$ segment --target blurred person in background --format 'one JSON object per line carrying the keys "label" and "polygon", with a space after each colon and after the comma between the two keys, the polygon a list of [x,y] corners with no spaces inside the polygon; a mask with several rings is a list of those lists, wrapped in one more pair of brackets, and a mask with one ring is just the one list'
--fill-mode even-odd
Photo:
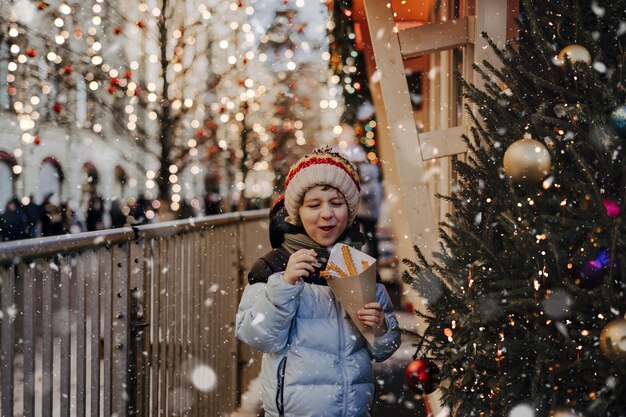
{"label": "blurred person in background", "polygon": [[356,166],[361,182],[361,199],[356,218],[366,238],[366,246],[363,251],[378,260],[379,255],[377,231],[377,226],[380,212],[380,208],[383,198],[383,189],[380,176],[380,169],[378,165],[370,163],[362,146],[358,144],[352,144],[340,152],[348,157],[346,158]]}
{"label": "blurred person in background", "polygon": [[16,198],[12,198],[6,205],[4,213],[0,217],[0,234],[3,241],[26,239],[28,237],[28,219],[22,207],[20,201]]}

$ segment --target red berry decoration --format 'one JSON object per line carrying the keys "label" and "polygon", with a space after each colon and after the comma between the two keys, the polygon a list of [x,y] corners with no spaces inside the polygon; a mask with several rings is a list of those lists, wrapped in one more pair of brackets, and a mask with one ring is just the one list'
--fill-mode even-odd
{"label": "red berry decoration", "polygon": [[36,51],[34,49],[30,48],[25,51],[27,56],[31,57],[31,58],[36,56]]}
{"label": "red berry decoration", "polygon": [[55,103],[53,106],[53,110],[58,113],[62,111],[63,107],[62,104],[58,103]]}
{"label": "red berry decoration", "polygon": [[113,30],[114,34],[116,35],[120,35],[123,31],[121,27],[119,26],[115,26]]}
{"label": "red berry decoration", "polygon": [[407,384],[410,389],[418,394],[429,394],[435,391],[439,383],[439,369],[435,363],[426,359],[416,359],[408,365],[405,372],[405,376]]}
{"label": "red berry decoration", "polygon": [[63,70],[64,74],[69,75],[71,75],[73,71],[73,68],[71,66],[67,65],[63,67]]}
{"label": "red berry decoration", "polygon": [[41,140],[39,136],[35,136],[33,140],[33,141],[35,145],[39,145],[41,142]]}

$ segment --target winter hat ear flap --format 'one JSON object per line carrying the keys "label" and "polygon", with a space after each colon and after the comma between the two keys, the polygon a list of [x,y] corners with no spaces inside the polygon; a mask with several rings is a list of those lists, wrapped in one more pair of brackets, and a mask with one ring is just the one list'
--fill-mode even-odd
{"label": "winter hat ear flap", "polygon": [[284,204],[288,215],[287,222],[296,225],[301,225],[299,210],[305,194],[310,188],[320,185],[330,186],[338,190],[344,197],[348,206],[348,226],[354,221],[359,205],[361,188],[358,174],[354,166],[345,158],[338,153],[332,151],[330,147],[324,147],[304,156],[292,166],[286,179],[286,187]]}

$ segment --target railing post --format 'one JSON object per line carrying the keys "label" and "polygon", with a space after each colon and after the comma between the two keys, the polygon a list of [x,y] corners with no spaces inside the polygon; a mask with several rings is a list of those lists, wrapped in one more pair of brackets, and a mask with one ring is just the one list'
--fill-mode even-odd
{"label": "railing post", "polygon": [[14,375],[14,331],[13,324],[15,316],[14,309],[15,273],[16,266],[11,265],[7,267],[0,267],[0,281],[1,309],[2,315],[0,319],[1,325],[1,344],[0,363],[2,377],[0,383],[0,389],[2,393],[2,399],[0,411],[0,415],[7,416],[13,415],[14,397],[14,385],[13,381]]}
{"label": "railing post", "polygon": [[[240,219],[237,225],[237,257],[238,261],[237,282],[237,296],[235,301],[240,300],[243,289],[245,286],[245,279],[244,272],[245,266],[243,252],[243,248],[245,236],[245,225],[243,219]],[[241,405],[241,398],[244,390],[245,390],[243,374],[244,361],[242,359],[243,356],[241,343],[236,343],[236,348],[233,354],[236,367],[236,399],[235,406],[238,407]]]}
{"label": "railing post", "polygon": [[145,328],[150,325],[147,319],[145,306],[146,300],[144,255],[144,241],[135,241],[130,244],[128,269],[130,278],[130,335],[128,372],[129,376],[129,385],[128,389],[129,399],[129,416],[136,416],[147,415],[148,395],[146,390],[149,385],[148,379],[149,375],[147,361],[142,353],[145,347],[146,335]]}
{"label": "railing post", "polygon": [[124,417],[130,414],[128,369],[129,365],[130,326],[129,279],[129,242],[118,245],[114,245],[111,249],[112,255],[112,330],[112,351],[111,403],[111,411],[119,417]]}

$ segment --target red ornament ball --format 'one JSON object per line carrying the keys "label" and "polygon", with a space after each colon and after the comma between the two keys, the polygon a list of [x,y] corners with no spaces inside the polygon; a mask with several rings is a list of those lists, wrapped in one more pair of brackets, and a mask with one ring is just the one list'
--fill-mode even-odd
{"label": "red ornament ball", "polygon": [[58,103],[55,103],[53,106],[53,110],[58,113],[62,111],[63,109],[63,108],[62,104]]}
{"label": "red ornament ball", "polygon": [[429,360],[423,359],[416,359],[407,366],[405,373],[406,382],[410,389],[419,394],[429,394],[435,391],[439,383],[439,369],[435,363]]}
{"label": "red ornament ball", "polygon": [[41,140],[39,136],[35,136],[33,140],[33,141],[35,145],[39,145],[41,142]]}

